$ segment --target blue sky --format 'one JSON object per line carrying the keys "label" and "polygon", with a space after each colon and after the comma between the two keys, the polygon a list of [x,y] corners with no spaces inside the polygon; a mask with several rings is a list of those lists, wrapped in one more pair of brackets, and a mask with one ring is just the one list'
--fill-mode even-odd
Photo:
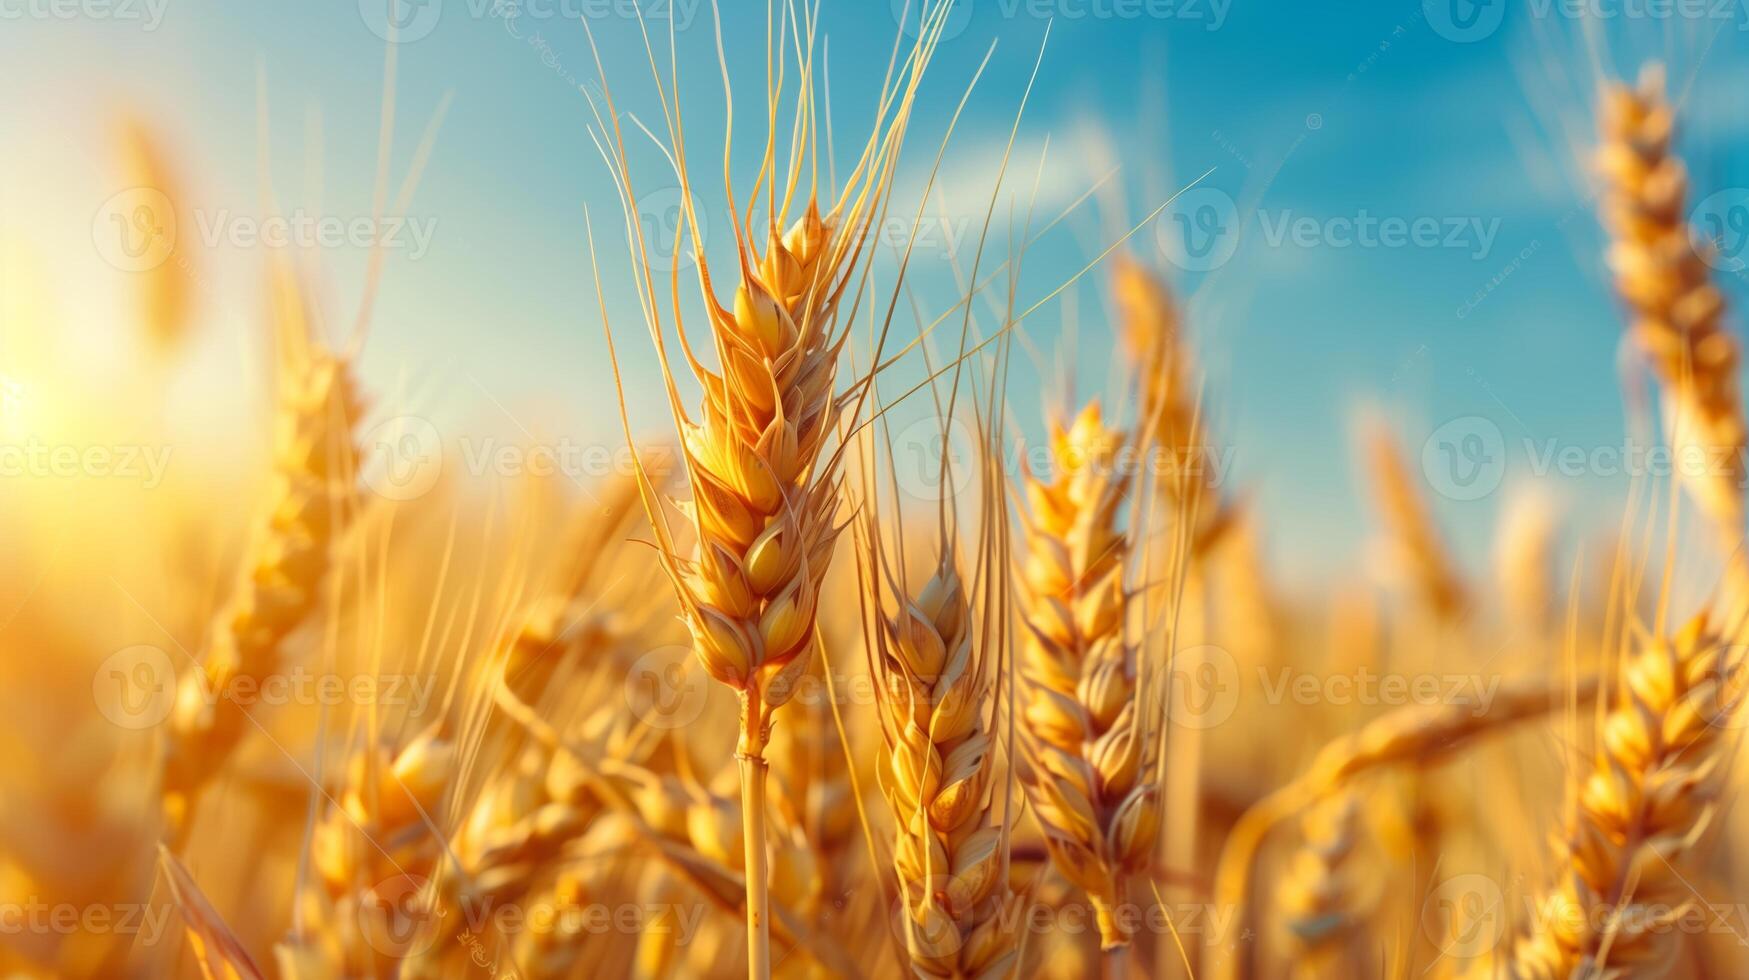
{"label": "blue sky", "polygon": [[[1273,559],[1294,577],[1359,560],[1368,510],[1350,450],[1353,414],[1368,404],[1386,409],[1415,458],[1432,432],[1453,419],[1482,418],[1508,447],[1505,486],[1525,477],[1524,445],[1620,446],[1623,428],[1618,315],[1601,268],[1601,243],[1574,150],[1588,132],[1592,64],[1585,33],[1613,71],[1664,56],[1689,89],[1683,139],[1699,197],[1749,185],[1741,153],[1749,54],[1740,2],[1718,20],[1631,17],[1620,0],[1596,0],[1582,19],[1559,1],[1293,4],[1252,0],[976,0],[961,5],[929,76],[898,190],[907,209],[954,104],[993,41],[996,46],[945,158],[939,218],[958,234],[977,226],[1019,99],[1050,30],[1012,164],[1020,214],[1038,173],[1037,215],[1055,214],[1116,165],[1120,176],[1028,252],[1021,298],[1043,296],[1185,184],[1212,170],[1175,212],[1141,229],[1133,243],[1186,297],[1218,440],[1235,448],[1233,481],[1264,508]],[[584,209],[593,216],[629,381],[647,391],[655,369],[625,274],[618,199],[586,131],[592,117],[577,84],[596,78],[581,20],[588,17],[622,108],[659,120],[631,0],[527,1],[513,21],[486,0],[428,0],[400,49],[392,174],[405,174],[423,127],[447,92],[454,99],[409,213],[437,220],[428,252],[391,258],[363,371],[389,403],[431,418],[446,432],[611,440],[617,429],[584,237]],[[281,207],[319,203],[306,174],[311,132],[321,132],[319,205],[325,214],[368,215],[378,140],[385,44],[368,28],[377,0],[267,4],[140,0],[102,14],[40,15],[48,0],[1,0],[0,57],[12,96],[0,113],[0,138],[10,150],[0,193],[0,231],[44,253],[45,283],[92,334],[115,329],[115,297],[87,284],[115,279],[89,252],[90,214],[116,182],[102,162],[109,118],[128,106],[158,127],[200,208],[249,213],[257,203],[257,70],[271,102],[270,159]],[[1009,398],[1016,418],[1033,426],[1067,362],[1082,396],[1108,385],[1115,355],[1098,271],[1026,322],[1027,337],[1048,363],[1019,358]],[[886,0],[826,1],[823,13],[839,157],[860,137],[898,23]],[[200,368],[231,374],[255,340],[260,251],[219,247],[203,259]],[[722,100],[709,4],[672,0],[683,87],[693,153],[714,177]],[[764,4],[724,0],[723,42],[736,88],[739,139],[752,143],[764,68]],[[1440,516],[1467,560],[1482,562],[1503,491],[1471,500],[1437,496]],[[364,266],[362,251],[339,248],[320,255],[336,321],[350,318]],[[1625,480],[1590,476],[1557,487],[1583,521],[1612,521]],[[955,297],[940,247],[921,250],[918,301],[937,310]],[[1368,220],[1439,230],[1422,244],[1349,241]],[[1219,265],[1183,254],[1183,228],[1217,229]],[[1010,195],[1003,194],[995,235],[1005,239]],[[1721,277],[1733,301],[1745,298],[1740,277]]]}

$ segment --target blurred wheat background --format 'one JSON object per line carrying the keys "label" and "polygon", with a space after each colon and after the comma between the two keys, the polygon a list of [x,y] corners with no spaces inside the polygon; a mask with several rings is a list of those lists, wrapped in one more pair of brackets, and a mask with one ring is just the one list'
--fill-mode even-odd
{"label": "blurred wheat background", "polygon": [[0,975],[24,977],[1732,977],[1749,975],[1749,824],[1736,813],[1749,572],[1742,546],[1749,443],[1739,381],[1749,222],[1744,5],[1455,1],[1331,10],[1231,0],[772,0],[361,0],[325,10],[161,0],[0,0],[0,410],[0,872]]}

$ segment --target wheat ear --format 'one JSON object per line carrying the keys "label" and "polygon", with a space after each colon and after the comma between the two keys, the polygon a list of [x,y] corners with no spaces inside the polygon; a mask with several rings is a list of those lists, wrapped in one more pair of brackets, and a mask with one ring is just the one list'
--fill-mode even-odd
{"label": "wheat ear", "polygon": [[1684,163],[1672,150],[1676,114],[1664,95],[1663,67],[1651,63],[1643,69],[1637,85],[1609,84],[1601,95],[1599,167],[1603,180],[1600,207],[1611,241],[1608,256],[1617,291],[1631,312],[1629,336],[1650,363],[1665,391],[1664,416],[1674,450],[1685,453],[1698,447],[1705,465],[1680,467],[1680,478],[1702,511],[1719,527],[1728,548],[1735,548],[1743,532],[1744,449],[1749,443],[1737,381],[1739,343],[1723,326],[1725,297],[1711,282],[1704,255],[1697,251],[1685,213],[1688,179]]}
{"label": "wheat ear", "polygon": [[869,588],[888,582],[897,608],[875,610],[871,666],[882,715],[884,753],[877,773],[896,822],[894,862],[903,907],[906,948],[917,976],[942,978],[1003,977],[1013,973],[1018,950],[1003,930],[1007,833],[994,819],[992,793],[997,751],[988,707],[995,684],[993,650],[975,628],[976,613],[947,547],[930,579],[914,595],[897,582],[877,543],[872,549]]}
{"label": "wheat ear", "polygon": [[349,360],[323,348],[314,338],[300,287],[285,272],[276,283],[274,318],[279,347],[277,366],[277,421],[273,457],[274,479],[267,514],[252,543],[238,588],[216,617],[204,662],[181,678],[169,726],[163,789],[168,838],[177,843],[187,831],[199,793],[230,755],[250,725],[244,708],[228,697],[240,677],[259,681],[278,667],[287,637],[308,619],[317,606],[330,563],[331,550],[356,513],[357,424],[364,411]]}
{"label": "wheat ear", "polygon": [[1189,524],[1192,556],[1205,556],[1232,525],[1234,510],[1220,499],[1219,472],[1207,457],[1210,451],[1200,414],[1200,400],[1193,384],[1193,366],[1177,306],[1165,282],[1128,253],[1119,252],[1112,255],[1112,291],[1117,310],[1120,339],[1137,366],[1143,400],[1140,410],[1151,437],[1150,449],[1173,457],[1155,486],[1180,519]]}
{"label": "wheat ear", "polygon": [[1098,403],[1087,404],[1068,428],[1053,424],[1050,459],[1057,469],[1049,482],[1027,474],[1025,488],[1031,505],[1020,596],[1029,633],[1021,657],[1024,740],[1028,763],[1025,784],[1054,862],[1093,902],[1104,949],[1124,947],[1130,940],[1115,914],[1127,876],[1147,867],[1160,823],[1159,742],[1147,728],[1150,713],[1140,701],[1136,651],[1125,639],[1127,540],[1117,521],[1132,479],[1112,464],[1126,437],[1104,425]]}
{"label": "wheat ear", "polygon": [[[699,360],[680,320],[678,270],[671,283],[672,315],[687,365],[704,391],[696,420],[681,404],[624,145],[621,120],[602,76],[605,113],[595,113],[602,147],[621,194],[644,314],[655,345],[692,495],[693,547],[678,546],[649,487],[643,499],[700,662],[712,678],[736,691],[742,704],[738,758],[744,821],[749,977],[760,980],[771,975],[766,840],[766,748],[773,711],[789,700],[815,652],[817,600],[838,531],[842,453],[822,453],[838,424],[863,404],[865,384],[842,396],[835,393],[838,368],[854,316],[839,315],[860,298],[872,252],[868,236],[886,209],[898,152],[922,75],[951,4],[925,6],[921,30],[898,71],[881,85],[877,123],[838,198],[823,205],[819,196],[813,53],[817,5],[784,6],[768,46],[787,67],[791,42],[801,63],[788,145],[769,131],[744,219],[732,197],[728,204],[740,274],[725,308],[703,254],[678,111],[662,92],[675,170],[684,202],[675,249],[688,237],[717,364],[714,370]],[[784,75],[768,76],[769,128],[775,130]]]}
{"label": "wheat ear", "polygon": [[1388,534],[1393,556],[1416,585],[1418,596],[1439,620],[1450,624],[1462,616],[1470,602],[1463,580],[1447,552],[1424,497],[1419,492],[1394,438],[1382,420],[1370,417],[1363,425],[1364,452],[1375,501]]}
{"label": "wheat ear", "polygon": [[1683,874],[1684,860],[1716,817],[1721,783],[1729,770],[1727,724],[1734,705],[1727,677],[1739,667],[1731,661],[1732,648],[1714,631],[1703,613],[1669,638],[1650,641],[1627,657],[1620,667],[1614,706],[1602,720],[1591,772],[1578,778],[1574,811],[1556,848],[1560,878],[1540,905],[1532,931],[1512,948],[1510,975],[1521,980],[1551,980],[1573,976],[1650,977],[1663,975],[1680,951],[1680,921],[1699,898]]}
{"label": "wheat ear", "polygon": [[1361,834],[1359,800],[1353,792],[1344,791],[1330,796],[1309,809],[1301,821],[1303,838],[1276,887],[1277,908],[1301,977],[1340,977],[1349,966],[1343,956],[1343,942],[1359,928],[1365,902],[1357,883],[1352,858]]}

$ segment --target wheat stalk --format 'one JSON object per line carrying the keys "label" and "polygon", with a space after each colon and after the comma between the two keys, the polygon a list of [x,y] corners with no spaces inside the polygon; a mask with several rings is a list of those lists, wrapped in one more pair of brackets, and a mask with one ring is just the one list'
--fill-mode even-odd
{"label": "wheat stalk", "polygon": [[278,415],[274,445],[272,496],[247,556],[240,585],[215,619],[209,647],[199,668],[182,675],[169,725],[162,792],[168,838],[177,843],[187,833],[200,792],[232,753],[250,725],[246,710],[229,697],[239,679],[259,680],[279,667],[287,638],[316,610],[335,542],[354,518],[358,452],[355,429],[364,409],[348,359],[323,348],[313,337],[303,294],[287,272],[275,281],[275,333],[280,342],[277,376]]}
{"label": "wheat stalk", "polygon": [[1150,713],[1140,699],[1136,649],[1125,639],[1126,599],[1124,580],[1128,545],[1117,519],[1132,479],[1112,464],[1126,437],[1104,425],[1097,401],[1085,406],[1067,429],[1053,423],[1050,450],[1056,471],[1049,482],[1027,473],[1025,487],[1031,504],[1020,596],[1029,633],[1020,660],[1028,768],[1023,780],[1058,870],[1087,893],[1094,906],[1104,949],[1126,946],[1130,939],[1114,913],[1123,898],[1125,877],[1147,867],[1161,819],[1157,777],[1160,746],[1148,727]]}
{"label": "wheat stalk", "polygon": [[1685,214],[1688,180],[1685,164],[1672,151],[1676,114],[1664,95],[1664,68],[1653,63],[1643,67],[1637,86],[1609,83],[1601,95],[1598,168],[1604,180],[1599,205],[1611,240],[1608,258],[1618,292],[1632,315],[1628,335],[1646,358],[1665,389],[1664,416],[1673,449],[1680,454],[1700,450],[1700,464],[1679,466],[1680,478],[1699,507],[1719,528],[1727,549],[1735,548],[1743,532],[1744,449],[1749,443],[1737,381],[1739,344],[1723,325],[1725,297],[1711,282],[1705,259],[1696,248]]}
{"label": "wheat stalk", "polygon": [[1681,949],[1679,923],[1699,898],[1685,876],[1685,860],[1716,817],[1721,784],[1729,770],[1728,721],[1734,706],[1727,678],[1738,668],[1731,649],[1701,614],[1670,638],[1649,641],[1620,664],[1615,704],[1602,721],[1590,773],[1577,780],[1575,806],[1556,850],[1561,874],[1539,909],[1532,931],[1512,948],[1509,972],[1515,978],[1662,976]]}

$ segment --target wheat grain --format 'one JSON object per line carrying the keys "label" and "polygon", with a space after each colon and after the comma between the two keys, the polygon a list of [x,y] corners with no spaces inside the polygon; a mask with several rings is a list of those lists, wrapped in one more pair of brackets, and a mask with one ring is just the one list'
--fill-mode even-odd
{"label": "wheat grain", "polygon": [[1343,977],[1350,966],[1344,962],[1344,943],[1364,922],[1365,904],[1353,858],[1362,828],[1358,799],[1352,792],[1339,792],[1319,802],[1302,817],[1303,841],[1290,860],[1276,888],[1277,907],[1300,975],[1309,977]]}

